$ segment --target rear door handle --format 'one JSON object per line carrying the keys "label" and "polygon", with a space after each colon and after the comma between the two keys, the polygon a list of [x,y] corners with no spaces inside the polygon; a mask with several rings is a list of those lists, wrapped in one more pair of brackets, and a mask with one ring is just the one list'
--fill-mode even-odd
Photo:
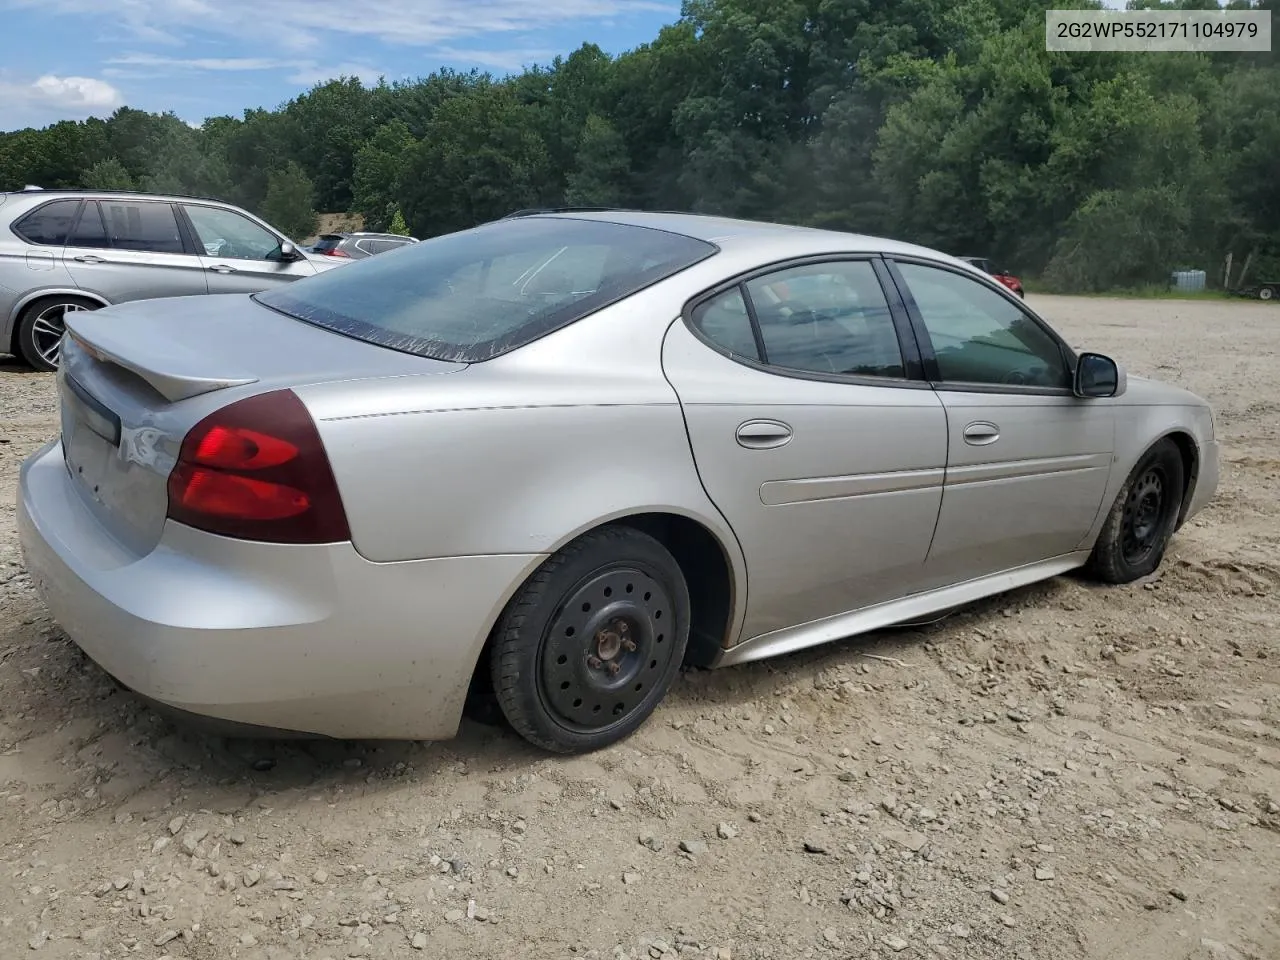
{"label": "rear door handle", "polygon": [[779,447],[789,442],[793,435],[793,431],[789,424],[774,420],[751,420],[740,424],[736,432],[737,443],[748,449],[769,449]]}
{"label": "rear door handle", "polygon": [[971,445],[980,446],[996,442],[1000,435],[999,427],[993,423],[985,421],[977,421],[966,425],[963,431],[963,435],[965,442]]}
{"label": "rear door handle", "polygon": [[209,267],[208,269],[219,274],[227,274],[234,273],[235,269],[230,266],[222,264],[217,264]]}
{"label": "rear door handle", "polygon": [[91,264],[98,264],[106,262],[104,258],[94,255],[78,255],[72,258],[77,262]]}

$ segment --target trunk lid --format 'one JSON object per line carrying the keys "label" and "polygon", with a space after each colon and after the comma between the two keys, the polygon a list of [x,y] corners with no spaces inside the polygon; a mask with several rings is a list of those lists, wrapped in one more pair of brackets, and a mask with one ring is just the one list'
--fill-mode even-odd
{"label": "trunk lid", "polygon": [[235,400],[266,391],[324,381],[452,373],[467,365],[412,356],[346,337],[278,314],[239,294],[141,301],[69,316],[57,379],[63,452],[72,484],[96,517],[120,543],[141,557],[158,543],[167,513],[167,481],[186,433],[208,413]]}

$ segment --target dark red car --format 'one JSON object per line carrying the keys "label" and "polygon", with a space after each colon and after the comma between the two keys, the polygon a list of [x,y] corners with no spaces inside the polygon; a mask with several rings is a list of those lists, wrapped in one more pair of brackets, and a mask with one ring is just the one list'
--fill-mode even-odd
{"label": "dark red car", "polygon": [[981,257],[960,257],[962,259],[987,273],[1021,297],[1025,296],[1022,284],[1019,278],[1004,270],[995,267],[989,259]]}

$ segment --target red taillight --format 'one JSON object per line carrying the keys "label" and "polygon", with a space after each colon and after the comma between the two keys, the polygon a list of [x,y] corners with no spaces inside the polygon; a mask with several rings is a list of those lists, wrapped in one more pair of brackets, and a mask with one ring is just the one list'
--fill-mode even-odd
{"label": "red taillight", "polygon": [[334,248],[323,251],[324,255],[338,257],[350,258],[347,253],[336,248]]}
{"label": "red taillight", "polygon": [[278,390],[237,401],[209,415],[188,432],[168,481],[168,518],[202,530],[232,538],[281,543],[326,543],[351,539],[345,512],[327,454],[314,423],[301,400],[291,390]]}

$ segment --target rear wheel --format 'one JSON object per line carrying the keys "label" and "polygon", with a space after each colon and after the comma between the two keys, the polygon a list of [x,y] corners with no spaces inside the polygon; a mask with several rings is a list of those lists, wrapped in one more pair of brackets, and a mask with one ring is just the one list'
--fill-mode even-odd
{"label": "rear wheel", "polygon": [[1259,291],[1258,295],[1260,300],[1272,300],[1275,296],[1275,289],[1269,286],[1264,286]]}
{"label": "rear wheel", "polygon": [[498,624],[490,664],[496,694],[503,713],[517,733],[538,746],[557,753],[585,753],[614,743],[633,733],[657,707],[681,667],[688,640],[691,608],[687,586],[678,564],[662,544],[646,534],[627,527],[605,527],[582,536],[549,558],[511,601]]}
{"label": "rear wheel", "polygon": [[1174,442],[1165,439],[1152,446],[1139,461],[1121,489],[1108,515],[1089,561],[1089,570],[1101,581],[1117,584],[1131,582],[1151,574],[1159,566],[1177,523],[1185,487],[1184,469],[1180,452]]}
{"label": "rear wheel", "polygon": [[29,365],[38,370],[51,371],[57,368],[60,356],[61,339],[65,329],[65,317],[67,313],[96,309],[98,305],[86,299],[72,296],[58,296],[37,300],[26,307],[20,317],[17,332],[17,352]]}

